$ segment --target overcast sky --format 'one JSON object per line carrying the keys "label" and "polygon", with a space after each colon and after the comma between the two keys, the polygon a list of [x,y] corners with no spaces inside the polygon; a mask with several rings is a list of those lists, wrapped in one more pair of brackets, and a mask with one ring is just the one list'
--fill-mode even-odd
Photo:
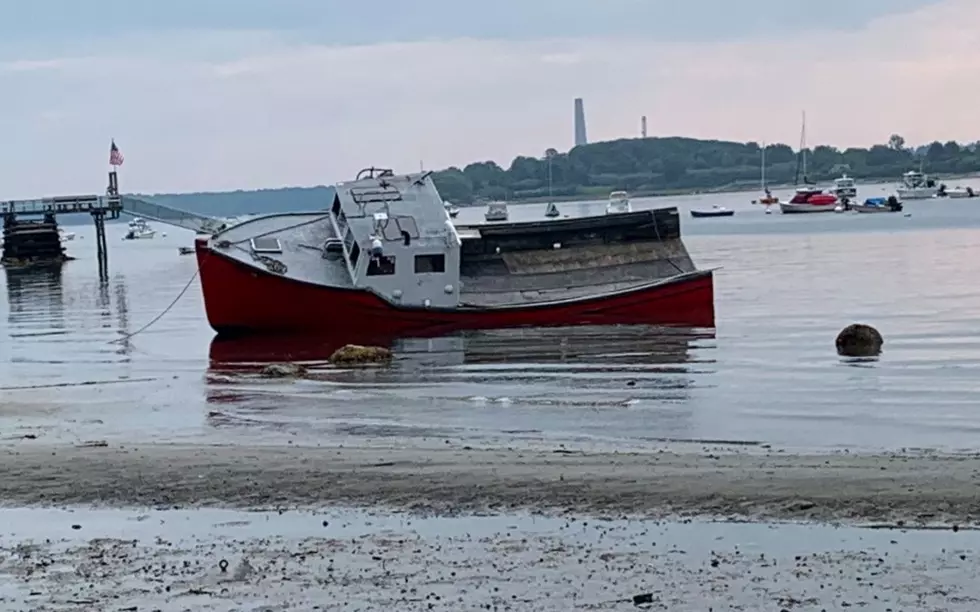
{"label": "overcast sky", "polygon": [[127,158],[120,178],[124,191],[190,191],[320,184],[350,178],[360,167],[385,164],[405,171],[492,159],[506,166],[516,154],[540,155],[548,146],[566,150],[572,143],[572,98],[584,97],[590,141],[639,135],[640,115],[647,114],[650,134],[797,143],[800,111],[806,108],[810,144],[869,145],[899,131],[913,144],[938,139],[980,140],[973,81],[980,72],[980,3],[976,0],[684,0],[494,0],[376,0],[369,2],[329,0],[0,0],[0,135],[6,141],[0,161],[0,199],[103,190],[109,139],[113,136]]}

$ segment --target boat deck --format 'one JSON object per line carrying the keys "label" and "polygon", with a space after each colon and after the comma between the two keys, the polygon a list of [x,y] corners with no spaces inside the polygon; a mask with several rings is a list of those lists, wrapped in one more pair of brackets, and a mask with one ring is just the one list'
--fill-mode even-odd
{"label": "boat deck", "polygon": [[[644,237],[624,242],[605,242],[595,237],[581,243],[564,245],[547,241],[548,245],[536,245],[544,224],[508,224],[503,227],[461,227],[458,231],[463,242],[475,242],[470,249],[464,247],[460,267],[460,303],[469,306],[504,306],[580,298],[607,292],[614,292],[697,271],[680,237],[657,240],[648,236],[667,232],[677,237],[675,228],[645,226],[641,224],[622,231]],[[212,243],[221,252],[250,266],[264,267],[263,258],[252,254],[251,238],[278,238],[281,251],[266,255],[286,266],[284,276],[305,282],[341,288],[354,288],[346,264],[340,252],[324,257],[322,249],[328,240],[337,238],[327,212],[283,214],[252,219],[221,233]],[[575,231],[583,220],[574,220],[559,224]],[[634,215],[630,219],[654,219],[650,213]],[[503,245],[502,253],[497,251],[497,245]]]}
{"label": "boat deck", "polygon": [[226,255],[252,266],[261,264],[252,253],[249,240],[256,237],[278,238],[282,253],[268,253],[269,257],[286,265],[286,276],[302,281],[350,289],[353,285],[343,255],[337,254],[333,258],[321,256],[323,246],[327,240],[336,238],[331,221],[326,212],[310,213],[293,213],[250,219],[221,233],[218,243],[229,242],[230,246],[216,249]]}

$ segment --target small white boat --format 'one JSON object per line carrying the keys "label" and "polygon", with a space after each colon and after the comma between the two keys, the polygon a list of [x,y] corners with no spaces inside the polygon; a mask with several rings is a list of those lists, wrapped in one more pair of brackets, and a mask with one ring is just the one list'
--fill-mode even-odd
{"label": "small white boat", "polygon": [[963,187],[957,186],[944,192],[947,197],[956,199],[977,197],[978,194],[974,191],[972,187]]}
{"label": "small white boat", "polygon": [[606,206],[606,214],[630,213],[632,210],[628,194],[626,191],[612,191],[609,196],[609,200]]}
{"label": "small white boat", "polygon": [[194,247],[190,247],[182,246],[177,248],[180,255],[190,255],[195,253],[195,251]]}
{"label": "small white boat", "polygon": [[857,190],[855,180],[845,174],[834,180],[834,187],[830,190],[837,198],[843,200],[844,198],[853,199],[857,197]]}
{"label": "small white boat", "polygon": [[67,232],[63,229],[59,228],[59,234],[62,241],[69,241],[73,240],[77,235],[73,232]]}
{"label": "small white boat", "polygon": [[853,211],[860,213],[873,213],[900,212],[904,209],[902,203],[893,195],[886,197],[867,198],[862,204],[851,204],[847,207]]}
{"label": "small white boat", "polygon": [[927,199],[932,198],[939,194],[940,188],[936,181],[920,171],[909,171],[903,174],[902,183],[896,190],[899,197],[904,200],[915,199]]}

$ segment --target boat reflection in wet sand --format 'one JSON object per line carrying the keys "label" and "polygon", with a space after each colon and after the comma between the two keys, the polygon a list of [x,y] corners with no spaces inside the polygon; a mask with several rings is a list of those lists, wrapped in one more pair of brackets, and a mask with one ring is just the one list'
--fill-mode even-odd
{"label": "boat reflection in wet sand", "polygon": [[714,327],[712,271],[696,269],[680,237],[680,221],[676,208],[521,222],[494,222],[465,227],[454,227],[428,171],[404,176],[372,168],[361,172],[355,181],[339,184],[329,210],[317,213],[284,213],[254,218],[210,236],[198,236],[195,243],[206,313],[211,326],[220,334],[253,334],[266,332],[335,333],[398,336],[427,335],[467,329],[612,324],[644,324]]}
{"label": "boat reflection in wet sand", "polygon": [[[705,342],[705,348],[712,348],[716,332],[710,328],[660,327],[643,325],[620,325],[478,330],[466,331],[444,336],[402,338],[343,334],[326,337],[305,334],[257,335],[235,337],[217,336],[211,341],[209,357],[211,371],[258,370],[270,363],[326,363],[335,350],[347,344],[363,344],[388,348],[393,351],[396,365],[408,362],[418,365],[441,367],[468,364],[527,364],[588,363],[597,366],[634,366],[648,370],[651,365],[669,366],[657,371],[686,372],[684,364],[692,360],[690,350]],[[420,374],[416,369],[402,368],[410,371],[413,380]]]}

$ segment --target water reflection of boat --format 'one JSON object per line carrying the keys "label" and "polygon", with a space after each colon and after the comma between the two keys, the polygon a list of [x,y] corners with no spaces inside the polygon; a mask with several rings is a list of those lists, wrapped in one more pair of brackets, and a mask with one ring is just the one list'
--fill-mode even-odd
{"label": "water reflection of boat", "polygon": [[666,328],[636,325],[632,326],[598,326],[480,330],[427,338],[359,337],[292,335],[251,336],[236,338],[214,337],[210,347],[211,368],[221,370],[251,368],[274,362],[325,362],[336,349],[350,343],[375,345],[392,349],[397,360],[424,360],[435,366],[470,364],[528,363],[545,364],[586,362],[609,365],[681,365],[691,360],[689,352],[693,343],[715,338],[712,329]]}

